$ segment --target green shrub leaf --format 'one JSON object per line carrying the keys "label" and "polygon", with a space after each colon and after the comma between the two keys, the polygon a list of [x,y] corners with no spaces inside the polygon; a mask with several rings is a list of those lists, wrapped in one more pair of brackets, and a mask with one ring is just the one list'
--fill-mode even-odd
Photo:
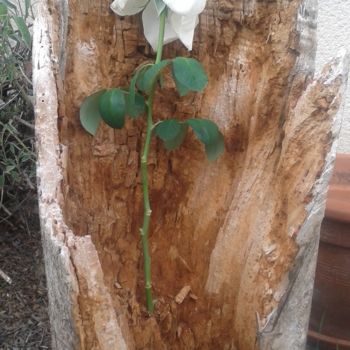
{"label": "green shrub leaf", "polygon": [[5,176],[4,175],[0,175],[0,189],[2,189],[4,187],[5,183]]}
{"label": "green shrub leaf", "polygon": [[169,119],[159,123],[155,128],[155,133],[158,137],[164,141],[165,148],[168,150],[172,150],[180,146],[183,142],[186,136],[187,130],[187,124],[181,123],[174,119]]}
{"label": "green shrub leaf", "polygon": [[89,133],[94,136],[99,126],[101,120],[101,116],[100,114],[98,105],[100,96],[106,91],[104,90],[95,93],[85,98],[80,108],[80,120],[81,124],[85,130]]}
{"label": "green shrub leaf", "polygon": [[172,71],[174,80],[178,91],[180,96],[184,96],[190,91],[202,91],[206,86],[208,82],[208,78],[201,63],[196,60],[192,58],[176,57],[172,62]]}
{"label": "green shrub leaf", "polygon": [[7,0],[0,0],[0,4],[3,4],[12,9],[17,13],[17,7],[11,2]]}
{"label": "green shrub leaf", "polygon": [[6,166],[5,171],[5,175],[6,173],[9,174],[15,169],[16,169],[16,165],[10,165]]}
{"label": "green shrub leaf", "polygon": [[16,16],[13,17],[13,18],[17,26],[19,31],[21,34],[23,40],[29,49],[31,48],[31,36],[25,21],[22,17]]}
{"label": "green shrub leaf", "polygon": [[5,4],[1,3],[0,4],[0,17],[5,16],[6,16],[8,12],[7,7]]}
{"label": "green shrub leaf", "polygon": [[192,129],[198,139],[205,145],[205,149],[207,157],[210,161],[216,160],[221,154],[224,150],[224,139],[222,134],[215,123],[209,120],[205,119],[188,119],[186,122]]}
{"label": "green shrub leaf", "polygon": [[126,109],[126,105],[125,92],[120,89],[115,88],[105,92],[100,96],[99,101],[99,111],[104,122],[111,127],[119,129],[123,127],[125,122]]}
{"label": "green shrub leaf", "polygon": [[144,92],[148,95],[151,93],[152,88],[161,72],[171,61],[167,60],[163,60],[163,61],[153,65],[149,68],[145,70],[141,73],[137,82],[137,84],[140,90]]}
{"label": "green shrub leaf", "polygon": [[26,19],[29,15],[29,11],[31,4],[31,0],[25,0],[25,17]]}

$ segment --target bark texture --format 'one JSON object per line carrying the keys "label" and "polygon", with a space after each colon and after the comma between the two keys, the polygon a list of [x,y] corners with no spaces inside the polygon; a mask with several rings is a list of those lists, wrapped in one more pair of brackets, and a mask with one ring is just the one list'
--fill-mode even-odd
{"label": "bark texture", "polygon": [[[209,84],[204,93],[179,99],[170,80],[156,99],[155,118],[186,117],[203,117],[213,119],[224,133],[226,152],[215,164],[206,163],[202,147],[189,136],[181,149],[167,154],[155,139],[152,145],[150,184],[152,208],[151,243],[154,290],[157,300],[155,317],[146,318],[144,307],[142,261],[140,253],[139,228],[142,218],[142,202],[139,167],[143,122],[128,123],[125,129],[116,131],[102,126],[94,139],[84,132],[79,124],[78,109],[84,97],[102,88],[127,85],[134,68],[154,55],[143,38],[139,16],[121,19],[108,12],[108,1],[51,0],[40,5],[34,31],[34,78],[36,102],[40,207],[54,349],[236,349],[241,350],[304,349],[320,226],[324,208],[324,200],[335,151],[333,146],[340,124],[337,114],[347,77],[348,59],[346,55],[338,58],[317,78],[313,78],[315,43],[316,2],[311,0],[274,1],[210,0],[197,28],[192,55],[202,61],[209,75]],[[178,42],[165,47],[165,57],[188,54]],[[184,288],[192,291],[186,297],[176,295]]]}

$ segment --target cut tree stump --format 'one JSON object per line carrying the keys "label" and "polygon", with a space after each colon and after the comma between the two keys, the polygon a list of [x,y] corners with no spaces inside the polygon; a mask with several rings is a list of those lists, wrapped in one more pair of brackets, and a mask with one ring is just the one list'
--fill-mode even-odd
{"label": "cut tree stump", "polygon": [[[129,122],[122,131],[102,126],[94,139],[80,127],[78,111],[83,98],[101,88],[126,85],[134,69],[142,62],[155,56],[143,38],[140,16],[119,19],[108,10],[109,1],[73,0],[43,0],[39,6],[34,31],[34,74],[40,215],[48,287],[53,349],[200,349],[275,350],[304,349],[305,344],[321,220],[324,212],[325,196],[335,153],[334,143],[340,126],[339,108],[347,77],[348,58],[345,54],[337,58],[314,79],[315,32],[317,8],[315,0],[256,1],[252,0],[209,0],[196,30],[194,48],[190,55],[202,61],[209,75],[209,84],[204,93],[178,98],[173,85],[166,83],[156,102],[155,118],[184,117],[201,117],[213,119],[225,134],[226,152],[216,163],[208,163],[199,143],[189,136],[181,149],[169,153],[154,139],[150,164],[152,219],[150,238],[156,311],[154,317],[148,318],[145,311],[143,271],[139,234],[143,211],[139,171],[139,163],[143,121]],[[189,55],[179,42],[165,46],[164,56]],[[175,298],[186,285],[187,293],[178,304]]]}

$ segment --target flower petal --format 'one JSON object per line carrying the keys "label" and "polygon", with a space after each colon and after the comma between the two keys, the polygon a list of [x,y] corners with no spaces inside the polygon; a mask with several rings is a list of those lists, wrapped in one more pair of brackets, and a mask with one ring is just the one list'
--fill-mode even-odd
{"label": "flower petal", "polygon": [[166,4],[162,1],[164,0],[153,0],[156,8],[157,10],[158,16],[162,13],[166,6]]}
{"label": "flower petal", "polygon": [[[144,33],[145,37],[152,47],[155,52],[157,49],[159,30],[159,19],[157,11],[153,1],[151,0],[143,12],[142,17],[143,21]],[[167,44],[179,38],[168,21],[170,20],[167,18],[165,27],[164,44]]]}
{"label": "flower petal", "polygon": [[195,28],[198,23],[198,15],[190,16],[185,16],[179,15],[171,11],[168,15],[169,20],[172,28],[182,42],[187,48],[188,50],[192,50],[192,46]]}
{"label": "flower petal", "polygon": [[115,0],[110,6],[111,10],[120,16],[128,16],[133,15],[143,10],[146,5],[148,1],[149,0]]}
{"label": "flower petal", "polygon": [[166,5],[175,13],[181,15],[188,15],[192,16],[200,14],[204,9],[206,5],[206,0],[163,0]]}

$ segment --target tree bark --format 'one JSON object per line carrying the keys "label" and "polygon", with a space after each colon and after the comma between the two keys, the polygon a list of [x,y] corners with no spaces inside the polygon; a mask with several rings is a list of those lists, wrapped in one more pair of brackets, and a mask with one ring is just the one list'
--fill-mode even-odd
{"label": "tree bark", "polygon": [[[153,210],[150,238],[156,311],[154,317],[148,318],[144,308],[142,257],[140,252],[139,229],[142,219],[142,201],[139,161],[144,122],[128,122],[124,130],[113,130],[102,125],[94,139],[86,134],[79,124],[78,109],[84,97],[102,88],[127,85],[134,68],[154,55],[144,39],[139,16],[121,19],[109,12],[107,1],[49,0],[39,6],[34,31],[34,73],[40,214],[49,296],[53,349],[236,349],[241,350],[304,349],[307,329],[320,226],[324,210],[325,197],[335,152],[334,144],[340,125],[339,109],[346,82],[349,62],[346,55],[338,56],[317,78],[313,77],[317,4],[314,0],[268,1],[242,0],[209,0],[197,28],[192,56],[203,62],[210,79],[205,93],[179,98],[168,80],[155,101],[157,119],[197,117],[210,118],[216,122],[225,135],[225,153],[215,164],[207,163],[201,146],[190,135],[181,149],[168,153],[153,139],[150,164],[151,199]],[[165,47],[165,57],[188,54],[178,42]],[[190,286],[191,292],[184,299],[175,297],[184,286]]]}

